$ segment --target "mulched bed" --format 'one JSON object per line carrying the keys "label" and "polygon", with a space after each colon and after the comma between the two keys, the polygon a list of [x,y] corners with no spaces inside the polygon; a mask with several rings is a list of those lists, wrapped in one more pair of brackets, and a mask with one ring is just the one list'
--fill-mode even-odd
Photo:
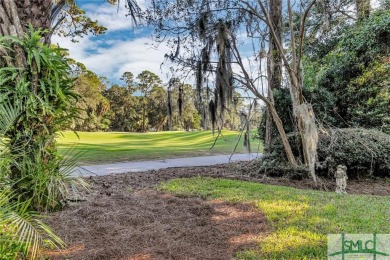
{"label": "mulched bed", "polygon": [[[90,177],[86,179],[91,185],[91,189],[80,194],[83,201],[71,204],[64,210],[52,214],[45,220],[68,245],[67,249],[60,252],[48,252],[49,259],[122,259],[231,259],[237,251],[255,246],[258,240],[269,232],[263,214],[252,206],[236,203],[232,204],[214,200],[208,201],[197,198],[178,197],[155,190],[157,183],[175,178],[185,178],[197,176],[205,176],[247,180],[269,184],[289,186],[304,189],[319,189],[333,191],[335,186],[332,180],[322,180],[318,187],[314,186],[311,180],[290,180],[283,178],[272,178],[268,177],[254,178],[243,174],[249,167],[247,162],[206,167],[172,168],[154,171],[97,177]],[[386,196],[390,195],[390,182],[385,180],[349,180],[347,191],[352,194],[370,194]]]}

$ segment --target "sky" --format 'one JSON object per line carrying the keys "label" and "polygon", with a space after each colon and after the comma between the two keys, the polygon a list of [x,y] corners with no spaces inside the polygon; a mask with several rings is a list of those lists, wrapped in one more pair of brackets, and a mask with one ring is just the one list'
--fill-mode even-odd
{"label": "sky", "polygon": [[149,70],[157,74],[166,82],[168,78],[168,70],[167,66],[160,68],[161,63],[164,61],[164,54],[168,52],[168,47],[162,45],[157,48],[150,46],[154,43],[151,37],[151,30],[143,26],[135,26],[130,17],[126,16],[127,11],[124,5],[125,1],[121,1],[120,6],[107,4],[104,0],[79,0],[78,3],[81,8],[86,11],[87,16],[94,20],[98,20],[100,24],[107,28],[106,33],[98,36],[88,35],[81,38],[77,38],[78,42],[73,43],[70,38],[55,36],[52,37],[52,42],[63,48],[68,49],[71,57],[77,61],[85,64],[88,69],[96,73],[100,76],[105,76],[113,83],[121,83],[119,79],[124,72],[129,71],[136,75],[145,70]]}
{"label": "sky", "polygon": [[[172,75],[169,68],[172,65],[166,62],[162,65],[165,53],[170,53],[170,49],[163,43],[156,48],[156,43],[152,38],[152,30],[142,25],[135,26],[130,17],[125,15],[129,13],[125,6],[125,1],[120,1],[120,5],[112,5],[103,0],[77,0],[78,4],[92,20],[97,20],[99,24],[107,28],[106,33],[98,36],[88,35],[76,38],[78,42],[72,42],[71,38],[54,35],[51,42],[69,50],[71,58],[86,65],[87,69],[92,71],[101,76],[107,77],[112,84],[123,84],[120,78],[123,73],[127,71],[132,72],[135,76],[144,70],[149,70],[160,76],[163,82],[168,82]],[[145,9],[147,0],[138,0],[137,2],[142,9]],[[190,83],[194,83],[193,75],[188,75],[185,80]],[[250,68],[249,60],[243,62]]]}
{"label": "sky", "polygon": [[[107,33],[98,36],[88,35],[78,39],[76,43],[72,42],[70,38],[66,38],[53,35],[52,42],[59,45],[63,48],[68,49],[71,57],[77,61],[85,64],[88,69],[96,73],[100,76],[105,76],[113,83],[117,83],[121,84],[120,78],[123,73],[127,71],[132,72],[135,76],[144,70],[149,70],[157,74],[166,83],[171,76],[169,72],[169,65],[160,66],[164,60],[164,55],[169,52],[168,47],[163,44],[157,48],[153,47],[155,43],[152,38],[152,30],[144,26],[135,26],[128,15],[124,0],[120,1],[120,5],[110,5],[104,0],[76,0],[79,5],[92,20],[98,20],[99,23],[107,28]],[[147,0],[138,0],[137,2],[143,10],[145,8]],[[373,8],[378,5],[379,0],[372,0]],[[245,61],[248,68],[252,67],[250,66],[249,61]],[[251,51],[250,47],[241,49]]]}

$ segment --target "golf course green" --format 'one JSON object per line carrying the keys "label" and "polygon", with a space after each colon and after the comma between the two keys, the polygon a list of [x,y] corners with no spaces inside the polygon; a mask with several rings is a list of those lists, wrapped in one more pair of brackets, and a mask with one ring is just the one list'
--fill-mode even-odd
{"label": "golf course green", "polygon": [[[159,159],[168,158],[232,153],[237,144],[236,153],[242,153],[247,151],[243,144],[243,135],[240,139],[240,132],[234,131],[222,131],[222,135],[219,136],[213,148],[211,149],[217,136],[217,132],[213,135],[212,131],[192,132],[182,132],[178,131],[172,132],[127,133],[125,132],[77,132],[67,131],[61,133],[58,139],[60,153],[67,156],[76,156],[77,165],[98,164],[114,162]],[[252,152],[262,151],[262,147],[259,143],[258,139],[251,138],[251,144]]]}

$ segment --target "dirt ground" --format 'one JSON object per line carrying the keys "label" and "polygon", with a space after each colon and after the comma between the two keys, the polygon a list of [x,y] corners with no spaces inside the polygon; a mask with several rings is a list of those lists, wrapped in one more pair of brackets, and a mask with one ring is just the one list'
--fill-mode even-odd
{"label": "dirt ground", "polygon": [[[247,166],[246,162],[206,167],[172,168],[154,171],[97,177],[91,177],[86,180],[92,185],[90,190],[81,194],[82,201],[70,204],[65,210],[51,214],[46,221],[66,243],[68,247],[60,253],[55,251],[47,253],[50,259],[97,259],[101,260],[110,259],[124,260],[135,259],[231,259],[236,251],[255,246],[260,236],[265,236],[269,230],[261,212],[248,205],[227,203],[219,201],[207,201],[197,198],[181,198],[155,190],[157,183],[175,178],[184,178],[196,176],[208,176],[247,180],[269,184],[289,186],[304,189],[318,189],[330,191],[334,190],[334,182],[322,180],[320,187],[315,187],[310,180],[293,180],[266,177],[258,178],[249,177],[243,173]],[[390,182],[382,180],[349,180],[347,191],[351,194],[359,194],[390,195]]]}

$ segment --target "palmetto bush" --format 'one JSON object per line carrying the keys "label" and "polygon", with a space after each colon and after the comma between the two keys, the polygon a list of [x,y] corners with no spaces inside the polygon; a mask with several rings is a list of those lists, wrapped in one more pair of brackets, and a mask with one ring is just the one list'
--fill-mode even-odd
{"label": "palmetto bush", "polygon": [[[0,167],[1,171],[0,180],[0,260],[21,259],[25,258],[34,259],[38,258],[41,254],[44,247],[54,247],[59,248],[64,246],[62,240],[55,235],[50,228],[41,221],[39,215],[30,211],[30,204],[32,200],[17,201],[18,194],[10,190],[12,185],[10,185],[8,176],[10,165],[14,163],[12,157],[7,148],[8,139],[4,138],[4,134],[11,128],[15,120],[20,114],[23,109],[16,101],[13,105],[9,103],[0,104]],[[22,153],[24,152],[21,148],[18,152]]]}
{"label": "palmetto bush", "polygon": [[20,161],[18,166],[20,171],[21,176],[20,181],[18,194],[23,198],[29,198],[34,209],[42,212],[62,208],[65,204],[70,191],[76,191],[79,186],[85,187],[87,184],[82,179],[73,177],[71,175],[74,163],[74,158],[66,159],[58,155],[54,156],[53,155],[49,161],[45,161],[41,151],[38,151],[32,159],[29,157],[24,157],[22,161]]}

